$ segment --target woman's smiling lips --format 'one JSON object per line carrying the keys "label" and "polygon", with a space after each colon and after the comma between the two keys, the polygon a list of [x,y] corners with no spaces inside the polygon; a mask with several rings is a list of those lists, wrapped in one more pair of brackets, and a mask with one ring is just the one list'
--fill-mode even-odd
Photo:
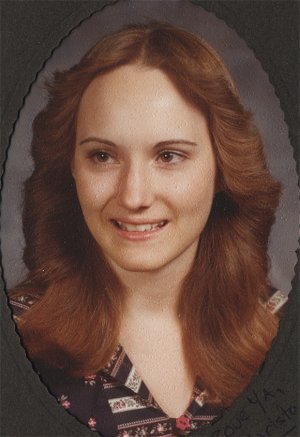
{"label": "woman's smiling lips", "polygon": [[148,220],[146,219],[142,221],[116,219],[112,219],[111,222],[119,235],[130,240],[144,240],[149,238],[155,235],[163,229],[167,223],[167,220]]}

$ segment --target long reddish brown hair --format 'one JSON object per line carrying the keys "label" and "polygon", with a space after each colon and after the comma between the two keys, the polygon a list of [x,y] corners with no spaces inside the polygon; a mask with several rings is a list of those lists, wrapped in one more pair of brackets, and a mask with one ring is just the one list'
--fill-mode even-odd
{"label": "long reddish brown hair", "polygon": [[107,364],[117,345],[122,308],[122,286],[109,268],[85,224],[78,200],[70,166],[74,151],[76,119],[79,104],[84,91],[94,78],[126,64],[137,63],[164,71],[185,98],[206,113],[217,162],[219,190],[215,197],[211,213],[206,226],[200,237],[198,250],[193,269],[186,278],[178,304],[187,360],[195,376],[199,377],[208,394],[208,401],[229,405],[249,382],[263,361],[277,330],[279,320],[265,308],[270,288],[267,280],[268,266],[267,250],[269,234],[278,202],[280,187],[267,170],[261,139],[251,119],[251,115],[241,104],[230,75],[219,58],[207,43],[187,31],[162,23],[151,23],[146,25],[132,25],[106,37],[94,46],[77,65],[64,72],[57,72],[48,84],[49,100],[46,108],[37,115],[33,127],[32,155],[34,162],[34,172],[25,184],[23,222],[26,245],[24,252],[24,261],[29,271],[27,278],[14,290],[12,294],[30,294],[38,298],[38,302],[20,320],[19,329],[30,358],[44,362],[49,366],[64,368],[75,376],[96,372]]}

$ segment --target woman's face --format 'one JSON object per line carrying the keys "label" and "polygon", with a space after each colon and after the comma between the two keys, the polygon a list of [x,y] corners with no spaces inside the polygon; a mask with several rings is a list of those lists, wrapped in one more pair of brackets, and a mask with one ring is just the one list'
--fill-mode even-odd
{"label": "woman's face", "polygon": [[215,191],[216,165],[207,123],[203,114],[183,98],[166,75],[161,70],[132,65],[127,65],[95,79],[85,91],[79,109],[76,133],[76,144],[72,167],[79,200],[87,226],[113,268],[131,271],[154,271],[167,266],[182,267],[182,263],[192,264],[195,256],[199,237],[209,216]]}

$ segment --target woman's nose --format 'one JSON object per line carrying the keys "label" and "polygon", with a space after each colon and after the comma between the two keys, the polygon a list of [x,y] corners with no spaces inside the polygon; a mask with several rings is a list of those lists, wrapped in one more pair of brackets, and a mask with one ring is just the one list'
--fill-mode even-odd
{"label": "woman's nose", "polygon": [[119,181],[119,202],[122,206],[132,210],[136,210],[149,207],[152,203],[153,199],[153,186],[151,174],[151,169],[141,163],[135,162],[124,168]]}

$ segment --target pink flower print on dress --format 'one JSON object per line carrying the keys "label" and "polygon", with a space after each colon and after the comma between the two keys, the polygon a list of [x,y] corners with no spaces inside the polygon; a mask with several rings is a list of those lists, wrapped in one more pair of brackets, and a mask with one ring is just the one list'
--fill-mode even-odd
{"label": "pink flower print on dress", "polygon": [[61,396],[58,400],[61,406],[65,408],[65,409],[69,409],[71,405],[71,404],[68,400],[68,396],[62,395]]}
{"label": "pink flower print on dress", "polygon": [[88,426],[91,428],[95,428],[97,422],[96,421],[92,416],[88,421]]}
{"label": "pink flower print on dress", "polygon": [[197,397],[196,399],[197,403],[201,406],[203,406],[207,398],[207,394],[206,391],[202,391]]}
{"label": "pink flower print on dress", "polygon": [[185,416],[184,415],[176,419],[176,427],[181,430],[184,431],[190,427],[190,423],[189,419]]}
{"label": "pink flower print on dress", "polygon": [[164,431],[164,427],[160,422],[157,426],[157,431],[159,432],[163,432]]}
{"label": "pink flower print on dress", "polygon": [[94,374],[95,375],[90,375],[85,377],[84,380],[85,378],[85,384],[88,384],[92,386],[96,384],[95,378],[96,380],[96,375]]}
{"label": "pink flower print on dress", "polygon": [[126,431],[125,430],[122,434],[122,437],[130,437],[130,434]]}

